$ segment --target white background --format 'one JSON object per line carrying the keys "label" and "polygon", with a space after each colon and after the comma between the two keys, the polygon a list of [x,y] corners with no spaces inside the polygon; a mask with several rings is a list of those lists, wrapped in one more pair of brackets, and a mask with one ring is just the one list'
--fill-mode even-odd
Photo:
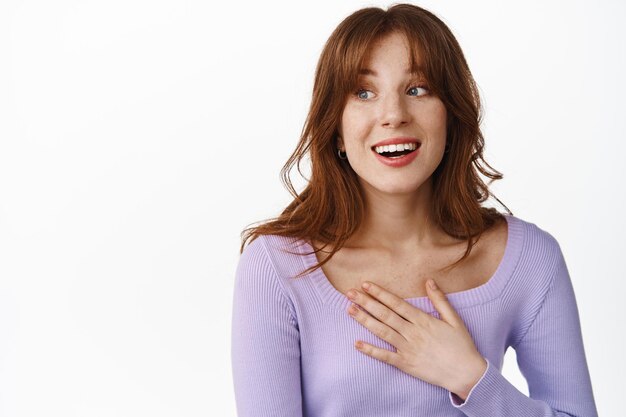
{"label": "white background", "polygon": [[[309,105],[316,62],[326,39],[341,20],[360,7],[391,5],[356,1],[270,2],[144,1],[3,1],[0,5],[0,416],[236,416],[230,364],[230,320],[234,274],[239,255],[240,233],[246,225],[275,216],[291,201],[279,178],[279,171],[297,143]],[[517,215],[556,236],[564,253],[577,296],[587,357],[600,415],[616,415],[623,406],[624,344],[624,283],[625,139],[624,110],[626,61],[624,50],[626,8],[622,1],[565,1],[510,3],[494,1],[425,1],[417,3],[440,16],[457,36],[482,93],[485,109],[486,160],[506,176],[492,190]],[[502,373],[526,394],[526,386],[510,349]],[[293,182],[301,190],[305,181],[294,171]]]}

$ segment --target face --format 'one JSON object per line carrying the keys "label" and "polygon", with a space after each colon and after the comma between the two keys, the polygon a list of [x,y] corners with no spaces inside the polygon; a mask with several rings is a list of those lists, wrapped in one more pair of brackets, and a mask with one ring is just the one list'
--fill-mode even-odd
{"label": "face", "polygon": [[[429,92],[426,80],[415,74],[410,74],[410,57],[406,38],[401,33],[392,33],[382,38],[373,45],[366,58],[364,68],[373,71],[376,75],[361,75],[358,91],[353,92],[347,100],[338,129],[340,137],[339,146],[345,150],[350,165],[359,177],[360,182],[366,192],[377,190],[384,193],[412,193],[417,191],[430,177],[443,158],[446,139],[446,121],[447,113],[443,102],[437,97]],[[371,147],[383,140],[397,137],[408,137],[418,139],[421,143],[413,160],[403,167],[391,167],[381,162]]]}

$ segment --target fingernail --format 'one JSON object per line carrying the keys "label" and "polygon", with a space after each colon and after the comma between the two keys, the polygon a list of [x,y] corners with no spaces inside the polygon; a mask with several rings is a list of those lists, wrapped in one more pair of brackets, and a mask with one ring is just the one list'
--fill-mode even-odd
{"label": "fingernail", "polygon": [[366,290],[368,290],[369,289],[371,285],[368,283],[366,282],[362,284],[362,288]]}
{"label": "fingernail", "polygon": [[434,280],[430,279],[429,281],[428,279],[428,285],[429,285],[431,289],[436,290],[437,290],[437,286]]}

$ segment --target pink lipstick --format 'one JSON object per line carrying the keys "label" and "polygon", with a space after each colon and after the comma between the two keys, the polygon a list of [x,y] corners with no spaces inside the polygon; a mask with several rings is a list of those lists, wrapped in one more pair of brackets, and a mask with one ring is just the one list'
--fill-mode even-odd
{"label": "pink lipstick", "polygon": [[[420,149],[421,143],[418,139],[411,137],[396,137],[394,138],[390,138],[379,142],[371,147],[372,151],[378,160],[387,166],[396,167],[402,167],[411,163],[417,156]],[[409,152],[403,155],[393,156],[384,156],[394,154],[390,152],[384,152],[382,155],[375,151],[375,147],[403,144],[408,144],[415,144],[416,149]]]}

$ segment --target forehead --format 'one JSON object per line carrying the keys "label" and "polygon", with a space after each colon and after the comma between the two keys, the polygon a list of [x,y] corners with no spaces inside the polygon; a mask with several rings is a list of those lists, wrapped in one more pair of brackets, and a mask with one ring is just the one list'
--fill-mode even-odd
{"label": "forehead", "polygon": [[[378,72],[372,69],[368,68],[361,68],[358,72],[359,77],[360,76],[365,76],[378,77],[380,76]],[[417,65],[416,64],[416,68],[413,70],[409,69],[411,68],[406,69],[405,73],[408,75],[414,75],[419,76],[424,74],[423,70],[421,66]]]}
{"label": "forehead", "polygon": [[419,49],[409,43],[406,36],[403,34],[394,32],[386,35],[378,39],[371,44],[367,53],[364,57],[362,66],[358,71],[358,76],[380,77],[378,68],[382,69],[393,65],[394,69],[399,66],[409,75],[424,75],[424,68],[422,64]]}

